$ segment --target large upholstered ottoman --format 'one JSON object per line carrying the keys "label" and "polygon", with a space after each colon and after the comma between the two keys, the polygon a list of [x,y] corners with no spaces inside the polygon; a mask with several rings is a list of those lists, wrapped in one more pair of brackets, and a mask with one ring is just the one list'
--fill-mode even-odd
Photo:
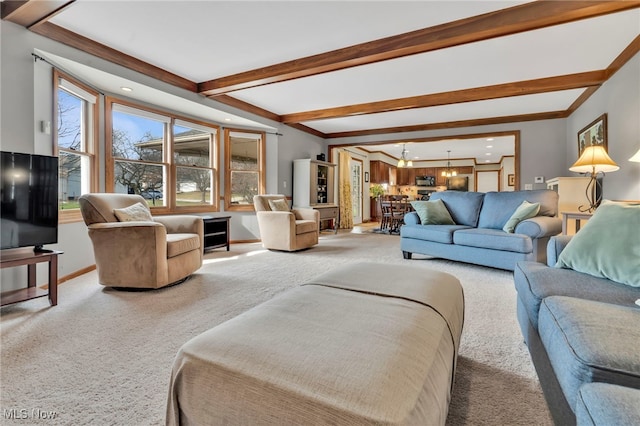
{"label": "large upholstered ottoman", "polygon": [[391,425],[444,425],[447,416],[464,316],[463,292],[459,281],[451,275],[418,267],[358,263],[335,269],[301,286],[292,289],[192,339],[181,348],[174,362],[170,386],[166,421],[168,425],[355,425],[368,424]]}

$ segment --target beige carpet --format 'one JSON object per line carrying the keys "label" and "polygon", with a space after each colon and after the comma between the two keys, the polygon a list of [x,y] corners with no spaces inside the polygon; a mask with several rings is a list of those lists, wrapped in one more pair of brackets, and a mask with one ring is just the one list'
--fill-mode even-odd
{"label": "beige carpet", "polygon": [[[409,263],[448,272],[458,277],[464,286],[466,302],[465,324],[448,425],[552,425],[532,364],[518,328],[515,311],[515,292],[511,273],[442,260],[425,259],[403,260],[397,236],[340,232],[336,235],[323,232],[319,246],[300,253],[265,252],[259,244],[232,244],[230,253],[220,250],[207,253],[204,267],[188,281],[178,286],[152,292],[123,292],[106,289],[97,284],[95,271],[59,286],[59,305],[49,309],[46,299],[42,298],[2,308],[0,317],[1,345],[0,424],[97,425],[163,425],[172,360],[180,346],[190,338],[288,289],[340,264],[364,260],[400,265]],[[56,413],[55,419],[35,421],[33,410]],[[27,420],[10,420],[11,411],[18,416],[26,413]]]}

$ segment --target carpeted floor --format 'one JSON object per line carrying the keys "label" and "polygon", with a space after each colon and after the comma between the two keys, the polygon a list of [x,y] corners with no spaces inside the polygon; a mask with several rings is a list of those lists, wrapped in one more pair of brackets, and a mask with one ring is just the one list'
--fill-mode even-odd
{"label": "carpeted floor", "polygon": [[[527,351],[517,325],[512,273],[442,260],[420,258],[409,261],[402,258],[398,237],[368,233],[341,233],[322,233],[320,245],[312,249],[296,253],[269,252],[257,244],[235,244],[229,252],[219,250],[207,253],[204,267],[183,284],[154,292],[123,292],[106,289],[96,283],[96,272],[89,273],[60,285],[58,306],[49,308],[45,297],[5,307],[0,311],[1,351],[0,424],[111,425],[163,425],[172,360],[180,346],[192,337],[337,265],[363,260],[398,265],[410,263],[451,273],[463,283],[466,303],[465,322],[454,391],[448,421],[448,425],[552,425],[551,420]],[[36,420],[34,414],[44,417],[47,412],[55,412],[55,419]],[[11,415],[28,417],[14,421]]]}

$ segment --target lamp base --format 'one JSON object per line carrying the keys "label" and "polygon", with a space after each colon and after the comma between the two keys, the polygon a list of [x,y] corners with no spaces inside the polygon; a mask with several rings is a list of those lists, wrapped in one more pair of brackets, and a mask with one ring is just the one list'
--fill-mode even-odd
{"label": "lamp base", "polygon": [[585,193],[586,197],[589,202],[589,206],[585,205],[579,207],[578,209],[580,212],[584,212],[593,213],[597,208],[600,204],[602,200],[602,185],[598,177],[598,172],[594,173],[591,173],[590,180],[586,188]]}

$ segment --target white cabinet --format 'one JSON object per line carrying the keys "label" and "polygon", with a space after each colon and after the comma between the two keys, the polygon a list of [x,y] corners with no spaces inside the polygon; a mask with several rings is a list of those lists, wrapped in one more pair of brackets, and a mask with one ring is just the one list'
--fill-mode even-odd
{"label": "white cabinet", "polygon": [[[588,177],[558,177],[547,180],[547,188],[556,191],[559,196],[559,202],[558,207],[559,217],[562,218],[562,212],[578,212],[579,206],[589,206],[589,201],[586,195],[586,191],[590,178]],[[575,225],[572,220],[568,225],[567,234],[575,234]]]}
{"label": "white cabinet", "polygon": [[331,163],[308,159],[301,159],[293,161],[293,206],[298,207],[335,206],[334,188],[335,182],[335,169],[336,165]]}
{"label": "white cabinet", "polygon": [[335,198],[335,171],[336,165],[331,163],[308,159],[301,159],[293,161],[293,207],[296,208],[308,207],[316,209],[320,212],[321,222],[332,220],[334,232],[337,230],[338,208]]}

